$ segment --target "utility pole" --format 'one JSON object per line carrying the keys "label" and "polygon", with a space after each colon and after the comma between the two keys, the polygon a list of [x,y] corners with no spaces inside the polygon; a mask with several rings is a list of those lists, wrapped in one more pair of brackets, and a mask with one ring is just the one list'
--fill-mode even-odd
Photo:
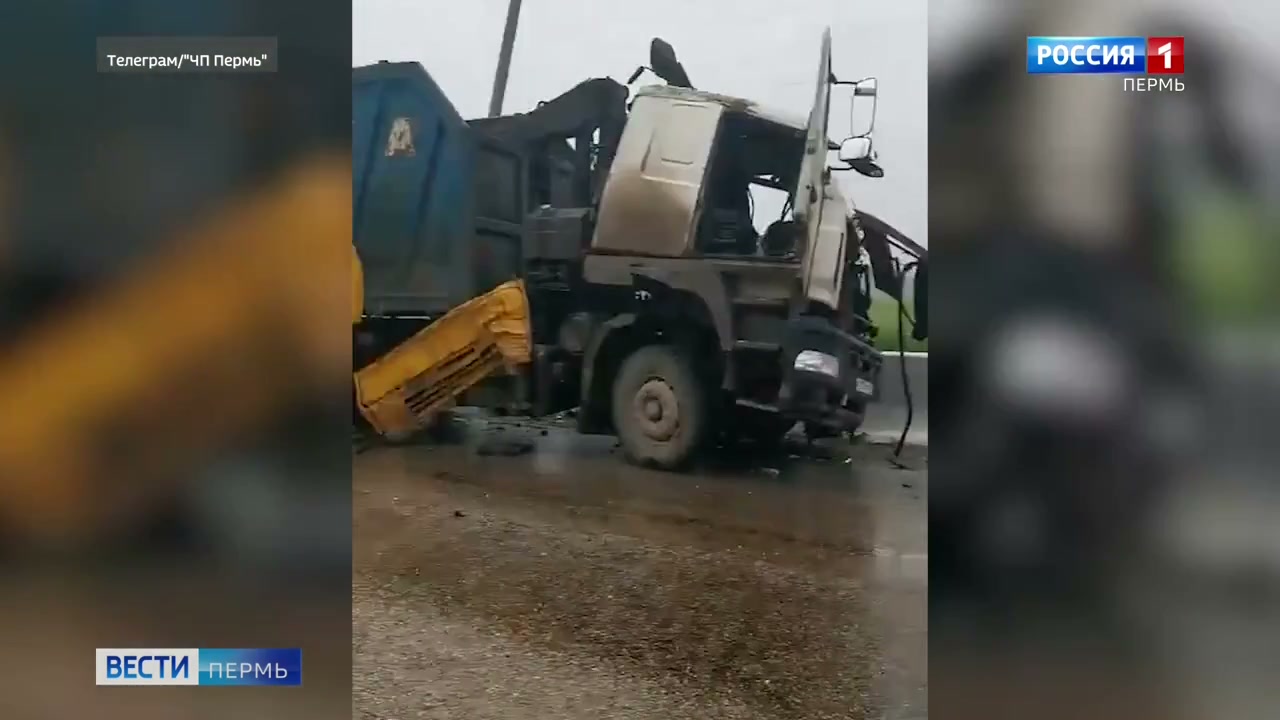
{"label": "utility pole", "polygon": [[521,5],[521,0],[509,0],[509,5],[489,108],[489,117],[498,117],[501,113],[511,61],[514,42]]}

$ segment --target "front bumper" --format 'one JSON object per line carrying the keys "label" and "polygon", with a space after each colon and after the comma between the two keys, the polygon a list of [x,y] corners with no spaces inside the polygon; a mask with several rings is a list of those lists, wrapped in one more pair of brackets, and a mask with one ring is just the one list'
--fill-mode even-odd
{"label": "front bumper", "polygon": [[783,381],[779,399],[779,410],[788,416],[836,431],[854,431],[862,424],[866,405],[879,398],[879,382],[883,359],[882,354],[866,342],[837,328],[825,319],[803,317],[790,320],[782,354]]}

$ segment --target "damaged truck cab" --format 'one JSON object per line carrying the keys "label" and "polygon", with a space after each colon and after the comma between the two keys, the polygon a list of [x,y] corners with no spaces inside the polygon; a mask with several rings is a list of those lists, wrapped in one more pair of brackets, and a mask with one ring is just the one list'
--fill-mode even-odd
{"label": "damaged truck cab", "polygon": [[[553,395],[554,378],[581,377],[577,389],[557,405],[579,405],[579,429],[585,432],[616,432],[632,460],[664,467],[680,466],[701,444],[721,439],[777,440],[799,421],[814,435],[853,431],[861,424],[866,404],[876,397],[882,355],[870,344],[870,286],[850,206],[827,168],[831,38],[824,35],[814,103],[807,119],[790,119],[745,100],[674,85],[646,87],[636,93],[592,212],[545,207],[531,215],[525,229],[525,260],[543,269],[563,265],[550,286],[527,276],[532,308],[565,308],[539,340],[543,359],[556,369],[539,384],[543,398]],[[779,217],[757,232],[752,185],[781,190],[788,198]],[[564,227],[579,229],[566,238]]]}

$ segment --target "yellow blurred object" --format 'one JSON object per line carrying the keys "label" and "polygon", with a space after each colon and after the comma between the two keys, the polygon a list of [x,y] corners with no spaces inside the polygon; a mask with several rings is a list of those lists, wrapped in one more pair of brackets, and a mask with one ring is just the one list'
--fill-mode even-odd
{"label": "yellow blurred object", "polygon": [[194,232],[170,243],[164,253],[147,259],[112,286],[36,326],[0,357],[0,520],[29,539],[57,544],[92,540],[99,531],[125,529],[178,489],[174,481],[297,407],[335,393],[350,374],[350,334],[337,319],[350,312],[340,279],[349,271],[351,221],[350,157],[346,153],[314,160],[274,185],[233,205]]}
{"label": "yellow blurred object", "polygon": [[531,334],[527,299],[522,281],[508,282],[457,307],[355,374],[356,397],[361,413],[380,434],[395,437],[407,435],[427,426],[436,414],[452,406],[464,391],[504,368],[510,372],[531,360]]}
{"label": "yellow blurred object", "polygon": [[[350,313],[357,324],[362,314],[362,268],[351,242],[351,171],[349,155],[315,159],[275,184],[237,202],[86,300],[39,323],[0,354],[0,522],[32,544],[63,545],[94,542],[103,535],[133,527],[181,490],[178,481],[307,404],[342,397],[335,391],[351,382],[351,334],[337,319]],[[522,283],[512,282],[462,305],[354,376],[362,411],[380,432],[397,432],[416,427],[471,386],[500,369],[529,361],[531,352],[528,310]],[[343,275],[352,278],[348,296],[340,286]]]}

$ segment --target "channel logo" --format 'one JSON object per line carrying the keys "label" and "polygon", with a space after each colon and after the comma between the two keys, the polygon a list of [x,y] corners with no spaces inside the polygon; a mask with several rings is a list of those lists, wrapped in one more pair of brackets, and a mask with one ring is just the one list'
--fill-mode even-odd
{"label": "channel logo", "polygon": [[165,686],[198,685],[203,686],[300,686],[302,682],[301,650],[297,648],[279,649],[174,649],[100,649],[96,650],[96,685]]}
{"label": "channel logo", "polygon": [[1147,74],[1160,74],[1181,75],[1184,71],[1183,57],[1184,53],[1184,38],[1180,36],[1171,36],[1167,37],[1151,37],[1147,39]]}
{"label": "channel logo", "polygon": [[1027,38],[1027,73],[1032,74],[1114,74],[1181,75],[1183,71],[1184,37],[1082,37],[1032,36]]}

